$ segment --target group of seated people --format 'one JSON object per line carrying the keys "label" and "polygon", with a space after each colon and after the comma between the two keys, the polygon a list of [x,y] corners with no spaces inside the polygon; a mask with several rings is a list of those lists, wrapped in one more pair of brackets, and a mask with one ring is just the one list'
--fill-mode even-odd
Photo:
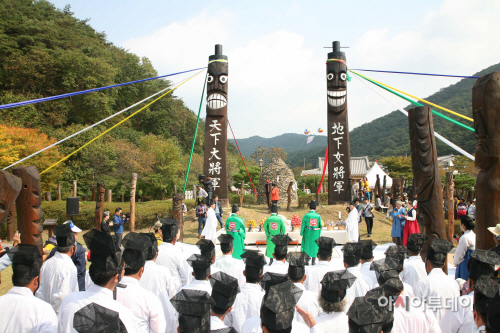
{"label": "group of seated people", "polygon": [[383,259],[374,260],[375,243],[371,240],[345,244],[336,256],[335,239],[324,237],[317,238],[318,251],[316,264],[311,266],[311,257],[304,252],[288,252],[289,235],[276,235],[272,240],[275,245],[272,264],[268,264],[265,256],[257,250],[245,249],[240,260],[232,257],[233,237],[224,233],[218,237],[223,255],[217,259],[214,242],[204,239],[198,240],[196,253],[187,253],[177,242],[179,232],[176,219],[161,219],[162,242],[160,247],[154,233],[128,233],[123,240],[123,253],[109,234],[95,229],[82,235],[91,254],[85,291],[78,291],[77,271],[70,257],[76,251],[74,234],[67,223],[54,228],[57,241],[57,253],[43,264],[38,247],[21,243],[7,254],[12,262],[14,288],[0,298],[0,332],[146,332],[165,333],[228,332],[249,333],[326,332],[393,333],[406,332],[500,332],[500,305],[499,280],[495,275],[495,269],[500,263],[500,256],[493,251],[475,250],[469,261],[469,286],[473,293],[461,297],[458,284],[445,274],[446,258],[453,246],[448,240],[433,239],[422,257],[421,250],[428,239],[425,234],[417,233],[410,235],[407,246],[397,245],[389,246]]}

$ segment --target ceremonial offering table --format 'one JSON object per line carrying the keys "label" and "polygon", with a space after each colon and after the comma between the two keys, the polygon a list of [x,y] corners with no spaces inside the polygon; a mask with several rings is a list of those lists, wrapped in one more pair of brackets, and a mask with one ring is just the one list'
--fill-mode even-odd
{"label": "ceremonial offering table", "polygon": [[[346,230],[327,230],[325,226],[321,232],[321,236],[329,237],[334,239],[337,244],[344,244],[348,242],[348,235]],[[264,232],[250,232],[246,232],[245,244],[250,244],[265,245],[267,240],[266,241],[266,236]],[[300,236],[300,229],[296,229],[293,232],[288,230],[287,233],[289,237],[296,241],[300,244],[302,243],[302,236]]]}

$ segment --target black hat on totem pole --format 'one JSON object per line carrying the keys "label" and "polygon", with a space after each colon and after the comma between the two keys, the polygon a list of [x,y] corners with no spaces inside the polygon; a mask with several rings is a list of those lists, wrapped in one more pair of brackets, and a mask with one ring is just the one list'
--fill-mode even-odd
{"label": "black hat on totem pole", "polygon": [[112,237],[108,233],[95,229],[94,229],[83,235],[83,237],[88,248],[91,252],[90,256],[91,258],[91,265],[89,269],[99,272],[113,272],[120,273],[120,270],[122,258],[121,250],[117,247]]}
{"label": "black hat on totem pole", "polygon": [[57,245],[58,249],[65,251],[69,250],[72,246],[74,246],[76,242],[73,231],[71,229],[70,224],[60,224],[53,228],[54,234],[56,237]]}
{"label": "black hat on totem pole", "polygon": [[357,278],[353,274],[346,270],[339,270],[326,273],[321,282],[322,289],[321,290],[321,297],[325,299],[328,303],[336,303],[342,301],[345,296],[345,290],[352,286],[356,279]]}
{"label": "black hat on totem pole", "polygon": [[233,204],[232,209],[232,213],[234,214],[239,211],[239,208],[237,204]]}
{"label": "black hat on totem pole", "polygon": [[261,287],[265,292],[267,294],[272,286],[285,282],[290,281],[289,276],[285,274],[271,273],[267,272],[262,278],[260,282]]}
{"label": "black hat on totem pole", "polygon": [[161,226],[162,233],[163,237],[163,241],[169,242],[173,240],[177,235],[178,229],[178,222],[176,219],[170,218],[161,218],[160,221],[162,225]]}
{"label": "black hat on totem pole", "polygon": [[183,289],[175,295],[170,301],[175,309],[179,314],[178,322],[179,322],[180,333],[207,333],[210,329],[210,313],[211,307],[215,305],[214,301],[207,292],[198,290]]}
{"label": "black hat on totem pole", "polygon": [[223,46],[219,44],[216,44],[215,47],[215,54],[209,56],[209,61],[216,60],[228,60],[227,56],[222,54],[223,52]]}
{"label": "black hat on totem pole", "polygon": [[408,238],[407,243],[407,247],[410,252],[415,253],[420,253],[424,244],[428,239],[427,235],[423,233],[412,233]]}
{"label": "black hat on totem pole", "polygon": [[15,275],[20,278],[24,280],[31,280],[36,277],[39,276],[42,263],[42,258],[38,246],[34,245],[26,244],[19,244],[11,249],[7,254],[13,265],[13,270]]}
{"label": "black hat on totem pole", "polygon": [[118,312],[111,310],[95,303],[90,303],[76,312],[73,318],[73,327],[77,332],[82,333],[107,332],[126,333],[127,331],[122,321],[120,320]]}
{"label": "black hat on totem pole", "polygon": [[371,240],[361,240],[359,243],[363,245],[361,250],[361,254],[360,259],[365,260],[371,260],[373,256],[373,251],[377,245],[374,241],[370,239]]}
{"label": "black hat on totem pole", "polygon": [[263,272],[263,268],[266,263],[265,256],[257,250],[245,250],[241,257],[245,264],[245,275],[253,279],[259,279]]}
{"label": "black hat on totem pole", "polygon": [[205,256],[211,259],[212,258],[216,255],[214,243],[210,240],[206,239],[200,239],[196,244],[196,245],[200,250],[201,255]]}
{"label": "black hat on totem pole", "polygon": [[427,253],[427,260],[436,266],[443,266],[446,260],[447,255],[454,247],[450,241],[443,239],[433,239],[429,246]]}
{"label": "black hat on totem pole", "polygon": [[226,310],[230,308],[233,304],[237,295],[240,291],[239,287],[239,283],[237,279],[220,271],[210,275],[209,279],[212,287],[212,294],[211,296],[215,303],[215,307]]}
{"label": "black hat on totem pole", "polygon": [[333,252],[333,247],[337,245],[334,239],[329,237],[322,236],[315,240],[315,242],[319,247],[318,251],[318,255],[322,257],[323,258],[329,258],[332,256]]}
{"label": "black hat on totem pole", "polygon": [[317,204],[315,200],[311,200],[311,203],[310,201],[309,206],[311,210],[315,210],[317,208]]}
{"label": "black hat on totem pole", "polygon": [[286,254],[288,249],[288,245],[292,240],[288,235],[288,234],[284,235],[277,235],[275,236],[270,240],[275,244],[275,248],[274,253],[275,253],[282,256]]}
{"label": "black hat on totem pole", "polygon": [[270,287],[264,298],[260,311],[260,317],[262,322],[262,326],[272,330],[283,330],[292,326],[295,313],[295,307],[303,292],[303,291],[288,280],[282,283]]}
{"label": "black hat on totem pole", "polygon": [[123,240],[123,244],[124,250],[122,256],[127,266],[133,269],[138,269],[142,268],[145,264],[148,253],[148,249],[151,245],[151,241],[150,238],[142,234],[139,234],[134,232],[130,232],[125,236]]}
{"label": "black hat on totem pole", "polygon": [[277,203],[273,203],[271,206],[271,212],[277,214],[278,210],[278,208],[276,204]]}
{"label": "black hat on totem pole", "polygon": [[151,243],[151,244],[148,248],[148,252],[146,260],[152,260],[154,259],[156,254],[158,251],[158,242],[154,233],[142,233],[140,234],[144,235],[150,239]]}
{"label": "black hat on totem pole", "polygon": [[306,252],[290,252],[287,256],[287,260],[289,264],[288,271],[288,275],[292,280],[296,281],[303,278],[305,274],[305,266],[308,265],[311,258]]}

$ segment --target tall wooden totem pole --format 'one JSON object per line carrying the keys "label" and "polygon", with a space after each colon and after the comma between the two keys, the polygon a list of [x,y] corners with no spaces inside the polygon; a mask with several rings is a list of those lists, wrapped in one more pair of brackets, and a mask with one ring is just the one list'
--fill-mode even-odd
{"label": "tall wooden totem pole", "polygon": [[22,182],[20,178],[13,175],[6,171],[0,170],[0,227],[12,214],[11,210],[21,190],[22,186]]}
{"label": "tall wooden totem pole", "polygon": [[494,227],[500,220],[500,134],[499,130],[500,122],[500,72],[495,72],[479,78],[473,87],[472,96],[472,103],[476,141],[475,166],[479,171],[476,183],[476,198],[477,202],[476,215],[476,249],[480,249],[487,250],[495,246],[492,233],[487,230],[488,227]]}
{"label": "tall wooden totem pole", "polygon": [[426,257],[428,245],[434,238],[443,239],[447,239],[447,234],[443,211],[443,195],[440,175],[438,166],[436,144],[433,125],[432,111],[430,107],[426,106],[412,109],[408,111],[410,144],[411,152],[413,177],[413,185],[416,189],[420,216],[419,223],[425,227],[425,233],[429,238],[422,251],[422,258]]}
{"label": "tall wooden totem pole", "polygon": [[207,98],[205,136],[204,173],[206,177],[211,177],[213,190],[213,196],[218,195],[220,201],[223,206],[228,207],[229,203],[228,199],[227,166],[227,112],[228,90],[228,63],[227,56],[222,54],[222,45],[217,44],[215,47],[215,54],[209,57],[207,84]]}
{"label": "tall wooden totem pole", "polygon": [[343,203],[350,200],[350,148],[348,126],[347,97],[347,70],[345,53],[340,51],[340,42],[334,41],[332,52],[328,53],[328,59],[326,63],[327,79],[327,105],[328,113],[327,117],[328,127],[328,144],[329,148],[328,177],[328,204],[330,205]]}

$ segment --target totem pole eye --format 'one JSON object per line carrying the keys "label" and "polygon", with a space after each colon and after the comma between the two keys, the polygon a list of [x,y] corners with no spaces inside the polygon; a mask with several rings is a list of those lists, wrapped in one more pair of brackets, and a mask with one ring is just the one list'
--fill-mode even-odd
{"label": "totem pole eye", "polygon": [[331,81],[332,80],[334,79],[334,74],[332,73],[328,73],[327,76],[327,80]]}
{"label": "totem pole eye", "polygon": [[214,81],[214,76],[210,74],[209,74],[207,78],[207,82],[209,83],[213,83]]}
{"label": "totem pole eye", "polygon": [[344,72],[343,71],[340,75],[340,79],[341,81],[345,81],[347,78],[347,74]]}
{"label": "totem pole eye", "polygon": [[220,83],[225,84],[227,81],[228,80],[227,75],[221,75],[219,78]]}

